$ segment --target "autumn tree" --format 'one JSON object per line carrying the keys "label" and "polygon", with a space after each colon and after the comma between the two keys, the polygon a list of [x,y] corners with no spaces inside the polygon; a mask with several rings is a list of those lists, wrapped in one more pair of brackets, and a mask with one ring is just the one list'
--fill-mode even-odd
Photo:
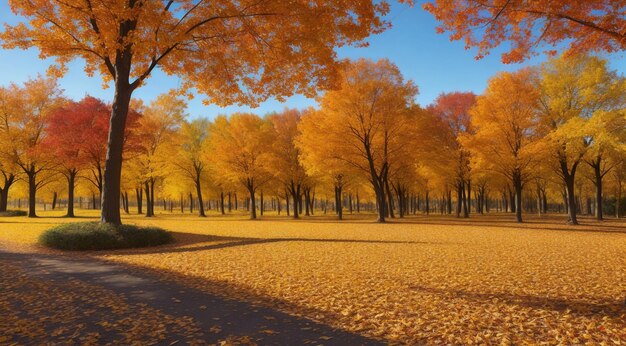
{"label": "autumn tree", "polygon": [[588,0],[584,1],[552,0],[540,1],[518,0],[432,0],[424,5],[425,9],[433,14],[440,24],[437,29],[438,33],[451,32],[451,40],[463,40],[467,48],[478,47],[478,58],[482,57],[505,41],[510,42],[510,48],[502,56],[503,62],[520,62],[536,52],[537,47],[550,46],[554,47],[565,42],[573,53],[583,53],[594,51],[616,52],[626,50],[626,19],[623,14],[626,9],[626,2],[610,0]]}
{"label": "autumn tree", "polygon": [[13,185],[16,181],[17,177],[17,171],[13,164],[11,160],[4,159],[0,159],[0,173],[2,177],[0,189],[0,212],[7,212],[9,190]]}
{"label": "autumn tree", "polygon": [[[333,195],[335,210],[339,220],[343,220],[343,202],[342,198],[345,188],[353,181],[355,176],[361,173],[356,171],[355,168],[349,165],[344,161],[336,158],[334,152],[335,148],[329,143],[320,140],[319,134],[323,132],[322,126],[327,126],[316,121],[322,116],[316,114],[318,111],[311,108],[304,111],[298,126],[298,135],[295,140],[296,146],[300,150],[299,161],[303,166],[307,175],[321,177],[322,186],[328,185]],[[288,190],[285,194],[287,202],[287,214],[289,214],[289,194]]]}
{"label": "autumn tree", "polygon": [[385,218],[388,213],[388,176],[393,164],[390,160],[396,150],[402,150],[404,130],[410,125],[407,117],[409,108],[414,104],[414,97],[417,93],[417,88],[412,82],[404,80],[398,68],[387,60],[373,61],[362,59],[348,64],[341,76],[339,89],[326,92],[320,99],[320,110],[307,115],[307,123],[316,125],[303,126],[303,132],[312,130],[319,131],[304,137],[316,136],[319,145],[314,146],[302,145],[300,150],[307,151],[323,150],[327,160],[338,160],[365,175],[372,185],[376,195],[378,207],[378,222],[385,222]]}
{"label": "autumn tree", "polygon": [[183,122],[180,129],[178,138],[179,142],[177,145],[179,149],[172,161],[173,165],[184,177],[192,182],[195,188],[197,197],[199,204],[199,216],[204,217],[205,213],[202,191],[202,182],[206,179],[207,163],[205,152],[208,147],[209,128],[210,122],[204,118],[199,118],[188,122]]}
{"label": "autumn tree", "polygon": [[[82,117],[84,121],[83,126],[89,125],[88,131],[81,133],[84,149],[84,155],[86,155],[88,173],[83,174],[86,180],[93,184],[101,197],[103,186],[104,167],[106,156],[106,147],[109,123],[108,122],[111,111],[109,107],[103,101],[93,97],[87,97],[80,101],[76,112],[76,116]],[[64,121],[60,118],[59,121]]]}
{"label": "autumn tree", "polygon": [[[8,203],[9,190],[19,178],[19,173],[20,169],[13,159],[12,142],[11,133],[6,131],[5,132],[6,127],[0,127],[1,131],[0,132],[0,173],[2,177],[0,189],[0,212],[6,212]],[[0,116],[3,120],[9,118],[9,112],[12,112],[13,103],[13,99],[9,93],[9,88],[0,88]]]}
{"label": "autumn tree", "polygon": [[296,220],[299,216],[299,209],[296,201],[299,201],[304,190],[308,188],[307,183],[307,174],[300,160],[300,151],[295,142],[298,132],[298,126],[301,115],[299,111],[286,108],[283,112],[269,115],[269,119],[273,126],[274,130],[274,140],[271,147],[271,164],[274,175],[280,182],[291,196],[294,202],[294,206],[292,214]]}
{"label": "autumn tree", "polygon": [[[98,134],[97,128],[100,119],[98,115],[103,113],[97,111],[102,102],[92,97],[87,97],[79,102],[71,102],[52,111],[48,119],[47,135],[42,144],[47,148],[59,164],[59,170],[67,180],[68,197],[66,217],[74,217],[74,195],[76,180],[80,172],[85,169],[92,156],[94,148],[97,144]],[[102,140],[99,145],[104,146],[106,142]]]}
{"label": "autumn tree", "polygon": [[601,110],[594,113],[585,125],[585,131],[590,141],[590,146],[585,158],[585,162],[592,168],[593,174],[592,181],[595,187],[595,215],[597,220],[603,220],[603,179],[610,171],[619,166],[622,159],[626,154],[626,117],[624,113],[624,95],[626,95],[626,83],[622,80],[616,84],[617,91],[614,95],[618,99],[613,110]]}
{"label": "autumn tree", "polygon": [[6,26],[0,37],[5,48],[39,48],[41,58],[55,57],[60,67],[57,71],[63,72],[68,62],[78,57],[85,61],[87,74],[101,73],[105,82],[113,82],[115,93],[110,121],[108,149],[104,179],[102,222],[120,224],[119,198],[124,130],[132,93],[145,82],[155,68],[161,68],[165,73],[183,77],[183,88],[193,87],[207,95],[207,102],[223,105],[234,103],[255,104],[271,96],[283,97],[298,93],[313,95],[318,88],[325,88],[333,82],[338,64],[334,48],[348,44],[361,44],[368,35],[382,31],[388,24],[379,18],[388,12],[388,3],[368,0],[312,1],[242,1],[222,0],[218,1],[176,0],[145,1],[141,0],[70,1],[36,0],[30,1],[10,0],[12,12],[25,18],[28,22]]}
{"label": "autumn tree", "polygon": [[170,93],[160,95],[144,109],[142,109],[142,115],[138,121],[138,125],[134,134],[138,147],[132,157],[131,168],[139,178],[145,195],[146,203],[146,217],[154,217],[155,184],[168,175],[172,156],[176,155],[175,140],[178,131],[185,116],[186,102]]}
{"label": "autumn tree", "polygon": [[445,146],[448,150],[447,156],[452,158],[455,162],[454,173],[455,188],[457,193],[457,205],[456,212],[458,218],[462,212],[463,217],[469,217],[469,202],[471,191],[471,181],[470,158],[468,150],[461,145],[460,138],[463,136],[472,133],[472,127],[469,114],[469,110],[476,103],[476,94],[469,92],[440,93],[428,110],[441,119],[443,123],[446,127],[435,130],[440,131],[449,132],[448,140]]}
{"label": "autumn tree", "polygon": [[273,130],[272,123],[253,114],[237,113],[227,117],[218,115],[210,129],[209,148],[213,162],[219,174],[233,182],[241,185],[247,190],[250,199],[249,203],[250,219],[257,219],[256,206],[256,191],[271,179],[272,175],[268,163],[271,155],[269,148],[272,140]]}
{"label": "autumn tree", "polygon": [[515,209],[517,222],[522,222],[522,190],[525,184],[529,182],[533,174],[533,168],[538,159],[536,152],[536,114],[539,95],[536,86],[537,73],[531,69],[523,69],[513,73],[501,73],[491,79],[484,94],[478,97],[476,104],[470,111],[472,128],[476,129],[474,135],[466,135],[463,139],[480,166],[498,173],[507,178],[513,188],[515,195]]}
{"label": "autumn tree", "polygon": [[624,81],[607,68],[605,61],[598,58],[585,55],[573,55],[550,60],[542,66],[541,71],[539,112],[541,129],[548,147],[554,155],[554,159],[556,171],[562,178],[567,192],[567,205],[570,223],[577,224],[576,211],[575,184],[575,178],[578,167],[585,158],[594,140],[592,133],[588,131],[587,124],[594,116],[602,116],[598,112],[619,110],[623,107],[624,99],[623,93]]}
{"label": "autumn tree", "polygon": [[56,163],[48,150],[41,145],[47,134],[48,119],[51,113],[65,102],[55,79],[48,79],[40,76],[35,79],[30,79],[21,87],[16,84],[11,84],[0,96],[4,98],[0,103],[3,107],[0,120],[2,136],[6,140],[7,150],[10,154],[12,162],[19,167],[25,176],[28,183],[29,193],[29,217],[36,217],[36,191],[49,181],[40,175],[42,171],[51,169]]}

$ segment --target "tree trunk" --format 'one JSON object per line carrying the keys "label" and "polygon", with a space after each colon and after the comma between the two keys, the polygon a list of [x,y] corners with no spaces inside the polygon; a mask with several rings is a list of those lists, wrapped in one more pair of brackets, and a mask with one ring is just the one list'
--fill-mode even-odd
{"label": "tree trunk", "polygon": [[252,183],[248,183],[248,186],[247,186],[249,193],[250,198],[249,203],[250,219],[256,219],[257,217],[256,210],[255,191],[254,187]]}
{"label": "tree trunk", "polygon": [[456,217],[459,218],[461,213],[462,207],[462,197],[464,188],[463,187],[461,183],[459,181],[457,188],[457,193]]}
{"label": "tree trunk", "polygon": [[469,218],[468,199],[465,188],[465,183],[463,183],[462,188],[462,202],[463,214],[463,218]]}
{"label": "tree trunk", "polygon": [[386,191],[385,191],[388,202],[387,203],[388,214],[387,215],[391,218],[395,218],[394,210],[394,206],[393,195],[391,192],[389,184],[387,179],[385,179],[384,182],[384,187]]}
{"label": "tree trunk", "polygon": [[[199,215],[200,217],[204,217],[206,216],[204,208],[202,193],[200,176],[199,173],[196,177],[195,182],[197,196],[199,204]],[[222,194],[222,199],[223,197],[223,192]]]}
{"label": "tree trunk", "polygon": [[568,222],[575,225],[578,224],[576,214],[577,207],[576,202],[575,194],[574,177],[572,176],[567,177],[565,182],[566,184],[567,206],[568,218]]}
{"label": "tree trunk", "polygon": [[220,193],[220,210],[222,215],[225,215],[225,198],[224,193],[222,190]]}
{"label": "tree trunk", "polygon": [[194,207],[194,201],[192,193],[190,191],[189,195],[190,205],[190,213],[193,213]]}
{"label": "tree trunk", "polygon": [[182,191],[180,194],[180,210],[181,214],[184,214],[184,199]]}
{"label": "tree trunk", "polygon": [[31,171],[27,173],[29,189],[29,202],[28,217],[33,218],[37,217],[36,212],[36,193],[37,189],[36,180],[36,174],[32,168]]}
{"label": "tree trunk", "polygon": [[231,197],[231,192],[228,192],[228,211],[230,214],[232,210]]}
{"label": "tree trunk", "polygon": [[152,217],[154,216],[153,212],[152,203],[152,199],[150,185],[148,180],[147,179],[144,183],[145,194],[146,198],[146,217]]}
{"label": "tree trunk", "polygon": [[264,212],[264,198],[263,191],[261,191],[260,194],[260,204],[259,208],[260,210],[260,215],[263,216]]}
{"label": "tree trunk", "polygon": [[56,191],[53,192],[53,197],[51,206],[52,210],[55,210],[57,202],[57,199],[58,195]]}
{"label": "tree trunk", "polygon": [[335,187],[336,195],[336,199],[337,207],[336,205],[337,210],[338,220],[343,220],[343,214],[342,195],[342,188],[341,186],[337,186]]}
{"label": "tree trunk", "polygon": [[310,201],[310,197],[309,188],[305,188],[304,191],[305,212],[305,216],[310,216],[310,210],[311,206]]}
{"label": "tree trunk", "polygon": [[130,69],[131,61],[130,52],[126,52],[117,58],[116,69],[115,91],[109,127],[107,150],[103,181],[101,222],[117,225],[121,224],[120,207],[120,192],[122,160],[126,121],[133,89],[128,81],[130,74]]}
{"label": "tree trunk", "polygon": [[141,187],[137,188],[135,188],[137,205],[138,214],[143,214],[142,205],[143,196],[142,195],[142,191],[143,191]]}
{"label": "tree trunk", "polygon": [[0,212],[5,212],[7,211],[8,199],[8,187],[4,186],[6,187],[2,189],[0,189]]}
{"label": "tree trunk", "polygon": [[[299,209],[297,204],[299,193],[300,195],[300,184],[295,184],[292,180],[291,185],[291,187],[290,191],[292,195],[293,204],[293,208],[292,215],[294,219],[298,219],[299,217]],[[287,209],[288,213],[289,215],[289,209]]]}
{"label": "tree trunk", "polygon": [[15,175],[13,174],[6,175],[5,173],[4,178],[5,178],[4,187],[0,189],[0,212],[5,212],[7,211],[9,190],[12,185],[15,181]]}
{"label": "tree trunk", "polygon": [[75,217],[74,210],[74,198],[75,182],[76,172],[68,172],[67,178],[68,182],[68,197],[67,212],[66,217]]}
{"label": "tree trunk", "polygon": [[567,197],[568,217],[568,222],[572,224],[577,225],[578,224],[576,215],[577,209],[576,199],[575,194],[575,174],[578,162],[572,165],[571,173],[567,166],[567,162],[562,159],[560,163],[562,176],[565,184]]}
{"label": "tree trunk", "polygon": [[602,183],[603,176],[601,170],[601,161],[599,157],[598,160],[593,162],[592,166],[594,171],[595,181],[595,216],[597,220],[602,221],[603,219],[603,204],[602,197],[603,181]]}
{"label": "tree trunk", "polygon": [[522,178],[517,175],[515,175],[513,181],[514,179],[513,183],[515,191],[515,205],[516,221],[520,223],[523,222],[522,219],[522,183],[521,179]]}

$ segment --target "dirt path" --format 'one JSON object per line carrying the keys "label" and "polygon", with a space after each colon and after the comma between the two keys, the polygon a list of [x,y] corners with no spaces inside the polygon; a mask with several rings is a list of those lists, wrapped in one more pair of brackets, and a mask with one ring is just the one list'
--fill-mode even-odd
{"label": "dirt path", "polygon": [[229,300],[185,287],[175,282],[162,280],[149,274],[137,274],[124,267],[97,260],[58,255],[10,252],[0,250],[0,317],[0,344],[38,344],[42,343],[93,344],[204,344],[315,345],[378,345],[382,342],[342,331],[315,322],[244,302]]}

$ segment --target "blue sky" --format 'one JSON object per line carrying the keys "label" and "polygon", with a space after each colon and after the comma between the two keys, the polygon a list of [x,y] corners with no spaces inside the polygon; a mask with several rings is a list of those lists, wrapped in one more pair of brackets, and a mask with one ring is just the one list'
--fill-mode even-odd
{"label": "blue sky", "polygon": [[[416,101],[422,105],[430,104],[441,92],[460,91],[471,91],[480,94],[486,86],[489,78],[499,71],[511,71],[530,64],[539,64],[545,57],[538,56],[523,64],[501,64],[500,59],[501,49],[495,50],[484,59],[474,60],[475,50],[465,50],[462,42],[451,42],[446,34],[435,34],[436,21],[419,6],[412,8],[406,5],[393,3],[391,12],[386,18],[392,22],[393,27],[380,35],[373,36],[368,40],[370,44],[367,48],[342,48],[338,50],[339,57],[356,59],[362,57],[374,59],[388,58],[399,67],[405,78],[413,80],[418,86],[420,91]],[[51,61],[40,61],[37,50],[0,50],[0,85],[6,85],[11,82],[22,82],[39,73],[44,73]],[[238,111],[251,111],[261,115],[273,111],[279,111],[286,107],[303,108],[315,105],[315,101],[301,96],[295,96],[282,103],[272,100],[268,100],[255,109],[245,107],[231,106],[223,108],[203,105],[200,96],[190,101],[187,111],[191,117],[202,116],[212,118],[219,114],[227,114]],[[112,98],[112,89],[103,89],[101,80],[98,76],[90,78],[84,74],[81,61],[76,61],[71,64],[69,72],[60,83],[66,95],[74,99],[79,99],[88,94],[101,98],[108,103]],[[158,71],[148,80],[148,84],[135,91],[134,96],[148,102],[161,93],[178,86],[178,79],[166,76]],[[0,21],[14,23],[20,19],[10,12],[6,0],[0,0]],[[614,54],[606,57],[610,60],[611,67],[622,73],[626,72],[626,62],[623,54]]]}

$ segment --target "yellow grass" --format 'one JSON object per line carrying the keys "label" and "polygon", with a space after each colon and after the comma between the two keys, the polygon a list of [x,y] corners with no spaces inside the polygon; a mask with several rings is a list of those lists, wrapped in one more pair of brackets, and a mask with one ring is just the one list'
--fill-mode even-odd
{"label": "yellow grass", "polygon": [[[530,217],[530,222],[520,225],[513,223],[511,215],[473,216],[469,221],[435,216],[427,218],[420,216],[384,225],[372,223],[371,219],[353,217],[341,223],[320,216],[296,221],[273,216],[257,221],[250,221],[241,216],[201,218],[169,214],[150,219],[137,216],[128,217],[125,222],[159,226],[176,232],[177,244],[151,249],[92,253],[88,255],[155,271],[207,291],[271,306],[361,334],[404,343],[461,343],[516,344],[546,342],[553,344],[592,343],[626,343],[626,223],[612,220],[600,223],[584,218],[582,227],[565,225],[563,215],[544,218]],[[11,246],[33,243],[40,232],[56,223],[70,221],[48,215],[33,221],[23,218],[0,218],[0,245]]]}

